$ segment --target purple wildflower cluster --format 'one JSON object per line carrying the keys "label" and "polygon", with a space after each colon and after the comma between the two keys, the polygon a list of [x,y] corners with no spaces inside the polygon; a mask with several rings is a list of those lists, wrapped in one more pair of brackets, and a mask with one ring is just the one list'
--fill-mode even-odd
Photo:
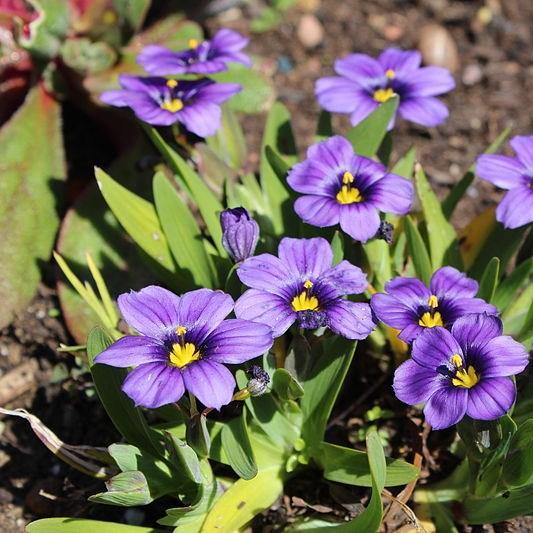
{"label": "purple wildflower cluster", "polygon": [[226,70],[229,62],[237,62],[249,66],[251,61],[242,51],[249,41],[236,32],[228,29],[221,29],[211,40],[199,41],[191,39],[187,50],[174,52],[160,46],[152,45],[146,47],[138,57],[138,61],[148,73],[155,75],[150,77],[122,75],[118,78],[122,89],[107,91],[101,94],[100,98],[102,102],[118,107],[129,107],[141,121],[154,125],[166,126],[179,122],[189,131],[201,137],[206,137],[214,134],[220,126],[221,118],[221,104],[241,90],[241,85],[232,83],[218,83],[202,76],[195,80],[188,80],[162,77],[183,74],[196,74],[201,76]]}

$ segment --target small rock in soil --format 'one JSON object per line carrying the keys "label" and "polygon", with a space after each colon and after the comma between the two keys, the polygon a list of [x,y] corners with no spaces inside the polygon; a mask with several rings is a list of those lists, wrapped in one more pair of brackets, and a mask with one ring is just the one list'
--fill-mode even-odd
{"label": "small rock in soil", "polygon": [[460,62],[456,43],[450,33],[442,26],[435,24],[424,25],[420,31],[418,47],[422,55],[425,64],[438,66],[446,68],[453,73],[458,70]]}
{"label": "small rock in soil", "polygon": [[298,38],[305,48],[311,49],[321,44],[324,37],[324,28],[316,16],[308,13],[303,15],[298,23],[297,32]]}

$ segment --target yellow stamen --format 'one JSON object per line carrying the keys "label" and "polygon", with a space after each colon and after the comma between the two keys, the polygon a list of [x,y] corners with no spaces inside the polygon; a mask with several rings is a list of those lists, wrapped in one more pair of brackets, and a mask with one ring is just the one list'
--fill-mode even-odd
{"label": "yellow stamen", "polygon": [[319,306],[318,299],[314,296],[310,296],[307,291],[303,291],[298,295],[294,297],[291,303],[292,307],[294,311],[314,311],[318,310]]}
{"label": "yellow stamen", "polygon": [[188,44],[189,49],[195,49],[199,46],[200,42],[196,39],[189,39]]}
{"label": "yellow stamen", "polygon": [[428,300],[428,305],[433,309],[438,307],[438,299],[435,295],[431,295]]}
{"label": "yellow stamen", "polygon": [[396,75],[394,70],[393,69],[389,69],[385,72],[385,76],[389,79],[394,79]]}
{"label": "yellow stamen", "polygon": [[438,326],[444,327],[444,324],[440,312],[436,312],[433,314],[429,312],[425,312],[419,320],[419,325],[425,327],[432,328]]}
{"label": "yellow stamen", "polygon": [[166,85],[170,88],[174,88],[178,85],[178,81],[174,79],[170,79],[166,81]]}
{"label": "yellow stamen", "polygon": [[171,353],[169,355],[169,360],[171,365],[180,368],[184,367],[192,362],[200,359],[200,353],[196,349],[195,345],[191,343],[186,343],[182,345],[178,343],[173,344]]}
{"label": "yellow stamen", "polygon": [[184,106],[182,100],[178,99],[179,98],[175,98],[171,100],[166,100],[162,103],[160,107],[173,113],[180,111]]}
{"label": "yellow stamen", "polygon": [[459,369],[456,373],[454,378],[452,378],[452,383],[454,386],[469,389],[476,385],[480,381],[480,376],[476,372],[473,366],[469,366],[467,371],[463,368]]}
{"label": "yellow stamen", "polygon": [[308,289],[312,288],[314,284],[310,280],[306,280],[303,285],[306,289]]}
{"label": "yellow stamen", "polygon": [[453,354],[450,360],[450,361],[455,367],[460,369],[463,365],[463,361],[460,355],[458,354]]}
{"label": "yellow stamen", "polygon": [[344,172],[342,180],[344,184],[349,185],[347,184],[353,183],[355,179],[351,172],[347,171],[345,172]]}
{"label": "yellow stamen", "polygon": [[187,331],[187,329],[183,326],[178,326],[175,331],[179,336],[183,336]]}
{"label": "yellow stamen", "polygon": [[357,188],[353,187],[349,187],[348,185],[343,185],[339,191],[336,196],[336,200],[341,204],[349,204],[362,202],[363,198],[360,192]]}
{"label": "yellow stamen", "polygon": [[394,93],[393,89],[389,88],[385,89],[379,89],[374,92],[373,95],[374,100],[380,103],[382,103],[386,102],[391,98],[393,97],[395,93]]}

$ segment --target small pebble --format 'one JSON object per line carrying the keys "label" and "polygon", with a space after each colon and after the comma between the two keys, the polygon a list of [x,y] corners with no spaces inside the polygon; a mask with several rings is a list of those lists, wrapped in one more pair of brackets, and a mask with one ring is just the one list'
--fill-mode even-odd
{"label": "small pebble", "polygon": [[436,24],[429,24],[422,27],[420,31],[418,48],[422,54],[423,60],[425,64],[438,66],[446,68],[452,72],[458,71],[460,63],[457,46],[452,36],[443,26]]}
{"label": "small pebble", "polygon": [[298,24],[297,31],[297,36],[303,46],[309,49],[315,48],[317,46],[323,41],[324,35],[324,28],[316,16],[307,12],[301,18]]}
{"label": "small pebble", "polygon": [[482,70],[478,64],[474,63],[468,65],[464,68],[462,76],[462,80],[465,85],[470,86],[474,85],[478,83],[482,80],[483,76]]}

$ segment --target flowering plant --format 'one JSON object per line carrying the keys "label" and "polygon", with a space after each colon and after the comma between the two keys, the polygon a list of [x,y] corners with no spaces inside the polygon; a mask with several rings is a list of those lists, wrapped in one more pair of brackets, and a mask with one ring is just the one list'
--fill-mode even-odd
{"label": "flowering plant", "polygon": [[[341,394],[352,399],[363,394],[352,384],[354,354],[388,378],[398,399],[394,408],[422,428],[447,429],[457,467],[448,480],[418,486],[413,495],[414,513],[398,495],[411,522],[428,512],[440,531],[452,530],[454,518],[474,525],[532,511],[533,459],[526,443],[531,433],[530,385],[521,379],[533,341],[531,232],[525,210],[508,222],[506,207],[477,216],[461,235],[449,220],[475,174],[470,170],[441,202],[433,192],[413,148],[393,162],[390,158],[395,114],[431,127],[447,117],[446,107],[434,97],[454,88],[451,76],[441,69],[422,67],[417,52],[386,51],[376,60],[356,54],[336,63],[337,77],[317,81],[317,99],[328,111],[350,113],[354,126],[342,135],[334,133],[328,112],[322,114],[315,142],[299,162],[287,109],[276,101],[267,116],[257,174],[245,169],[244,136],[230,104],[237,87],[207,77],[230,61],[248,65],[240,40],[221,31],[210,40],[173,51],[152,45],[139,54],[139,61],[153,77],[122,76],[122,89],[101,94],[102,102],[132,108],[160,157],[138,166],[138,154],[153,153],[145,142],[106,171],[96,168],[97,189],[105,201],[91,214],[89,227],[78,211],[71,212],[55,257],[72,287],[61,285],[61,300],[74,337],[87,344],[87,363],[101,401],[124,440],[99,457],[113,473],[106,473],[106,490],[90,497],[92,502],[123,506],[148,505],[160,497],[167,507],[157,523],[185,531],[233,532],[242,528],[276,501],[290,480],[315,467],[327,481],[372,489],[365,509],[343,524],[307,516],[292,523],[292,531],[333,527],[343,531],[377,531],[384,517],[382,495],[386,487],[409,485],[408,500],[419,478],[424,440],[408,446],[386,458],[381,433],[363,424],[366,452],[331,442],[332,411]],[[514,140],[518,160],[483,154],[477,164],[478,175],[529,199],[529,144]],[[97,286],[82,282],[76,265],[85,260]],[[506,131],[487,151],[495,152],[508,136]],[[53,521],[59,533],[67,522]],[[214,165],[197,156],[209,153]]]}

